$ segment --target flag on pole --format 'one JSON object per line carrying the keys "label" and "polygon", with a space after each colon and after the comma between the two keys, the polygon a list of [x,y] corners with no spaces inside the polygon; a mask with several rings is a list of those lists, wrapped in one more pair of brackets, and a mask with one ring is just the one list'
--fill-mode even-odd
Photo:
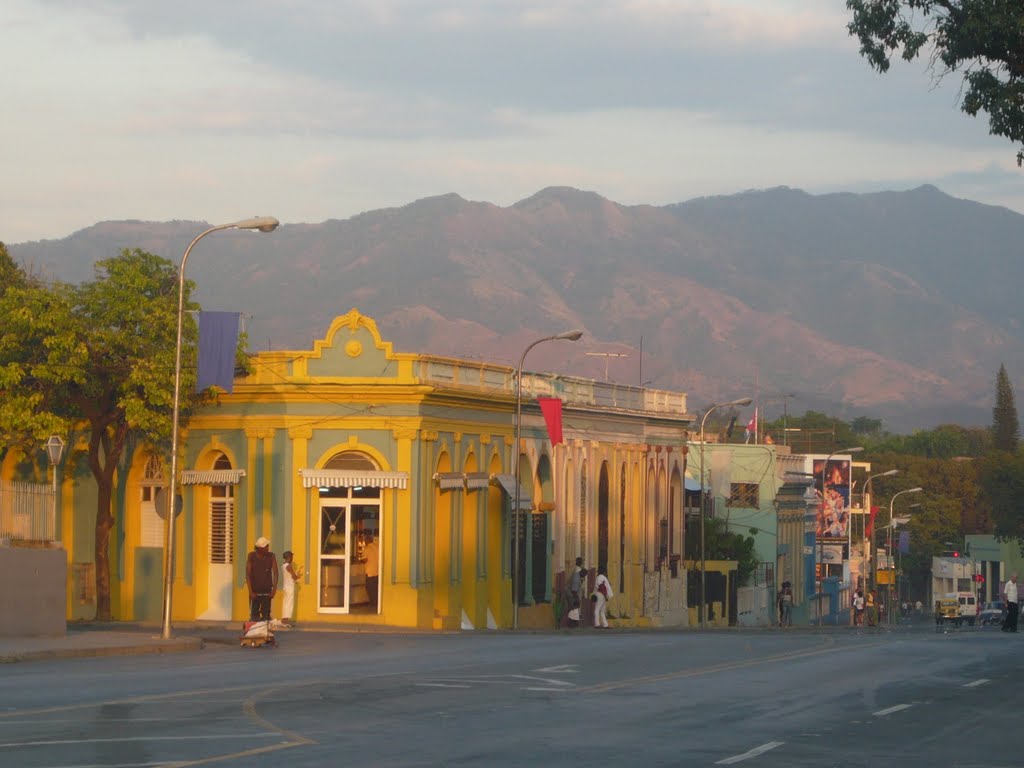
{"label": "flag on pole", "polygon": [[752,436],[753,436],[756,443],[757,419],[757,408],[755,407],[754,413],[747,425],[745,429],[745,443],[749,443]]}
{"label": "flag on pole", "polygon": [[897,546],[898,551],[904,554],[909,554],[910,550],[910,531],[899,531],[899,536]]}
{"label": "flag on pole", "polygon": [[875,518],[879,510],[879,506],[872,506],[870,510],[870,517],[865,529],[865,538],[869,540],[872,536]]}
{"label": "flag on pole", "polygon": [[202,311],[199,315],[199,346],[196,391],[201,391],[212,386],[217,386],[230,394],[233,390],[235,356],[238,340],[239,322],[240,312],[224,312]]}
{"label": "flag on pole", "polygon": [[559,398],[539,397],[537,399],[542,411],[548,431],[552,446],[558,445],[563,442],[562,423],[562,402]]}

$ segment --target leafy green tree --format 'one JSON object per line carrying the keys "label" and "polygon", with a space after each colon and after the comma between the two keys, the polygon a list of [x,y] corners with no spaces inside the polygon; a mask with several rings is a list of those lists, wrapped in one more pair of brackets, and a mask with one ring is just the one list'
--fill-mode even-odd
{"label": "leafy green tree", "polygon": [[994,525],[994,534],[1001,540],[1016,540],[1024,554],[1024,511],[1021,507],[1021,500],[1024,496],[1024,457],[1017,453],[994,452],[980,462],[979,481],[989,506]]}
{"label": "leafy green tree", "polygon": [[35,453],[48,434],[66,434],[68,425],[59,413],[50,408],[48,394],[53,379],[65,370],[61,357],[72,354],[66,343],[62,343],[70,310],[70,291],[60,284],[50,289],[40,283],[23,279],[15,272],[12,281],[0,293],[0,316],[6,319],[0,328],[0,442],[6,448],[19,447],[27,454]]}
{"label": "leafy green tree", "polygon": [[28,276],[24,270],[11,257],[5,244],[0,241],[0,294],[13,287],[23,287],[28,281]]}
{"label": "leafy green tree", "polygon": [[993,409],[993,447],[997,450],[1012,452],[1016,452],[1018,448],[1020,439],[1020,427],[1015,402],[1014,392],[1004,365],[1001,365],[997,376],[995,405]]}
{"label": "leafy green tree", "polygon": [[[953,73],[962,73],[962,111],[974,117],[980,112],[988,113],[990,134],[1004,137],[1017,144],[1024,144],[1024,58],[1021,47],[1021,31],[1024,27],[1024,5],[1018,0],[847,0],[847,8],[854,13],[847,30],[860,41],[860,52],[873,68],[883,73],[888,71],[892,57],[897,54],[909,62],[923,53],[932,57],[931,65],[940,77]],[[1017,154],[1018,165],[1024,162],[1023,147]]]}
{"label": "leafy green tree", "polygon": [[863,416],[854,418],[849,425],[852,432],[859,436],[876,437],[882,434],[882,420]]}
{"label": "leafy green tree", "polygon": [[746,585],[758,566],[755,539],[751,536],[744,536],[740,533],[729,530],[727,521],[717,518],[711,518],[705,521],[705,559],[716,560],[737,560],[737,580],[740,585]]}
{"label": "leafy green tree", "polygon": [[[900,555],[898,559],[900,569],[910,586],[910,595],[926,603],[931,575],[932,557],[939,555],[947,548],[946,542],[959,542],[963,540],[963,534],[957,522],[958,508],[956,500],[946,497],[931,497],[926,494],[921,494],[924,498],[919,502],[921,506],[910,510],[911,518],[907,526],[910,533],[910,545],[908,553]],[[901,496],[901,501],[911,496]]]}
{"label": "leafy green tree", "polygon": [[[0,332],[0,385],[14,399],[0,410],[0,428],[18,428],[42,438],[57,420],[68,428],[84,428],[87,440],[87,463],[97,485],[95,528],[96,619],[111,619],[109,540],[115,521],[111,508],[117,467],[134,440],[167,449],[170,438],[177,306],[177,266],[164,259],[137,249],[123,251],[116,257],[97,263],[95,279],[78,287],[37,285],[6,291],[0,298],[0,313],[7,321]],[[193,392],[195,382],[194,364],[183,365],[183,393]],[[185,327],[186,339],[195,339],[195,325],[190,318]]]}

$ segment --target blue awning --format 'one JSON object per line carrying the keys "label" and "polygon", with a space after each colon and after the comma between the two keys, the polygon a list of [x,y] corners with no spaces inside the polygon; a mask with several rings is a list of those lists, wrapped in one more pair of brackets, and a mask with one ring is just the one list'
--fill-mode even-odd
{"label": "blue awning", "polygon": [[700,482],[688,476],[686,476],[684,480],[685,491],[696,492],[701,492],[701,487]]}

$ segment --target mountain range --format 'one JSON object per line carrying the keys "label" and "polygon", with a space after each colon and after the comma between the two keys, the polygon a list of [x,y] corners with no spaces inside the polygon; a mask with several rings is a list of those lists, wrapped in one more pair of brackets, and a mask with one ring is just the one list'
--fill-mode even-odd
{"label": "mountain range", "polygon": [[[1010,210],[951,197],[932,186],[899,192],[813,195],[785,187],[694,200],[665,206],[623,205],[572,187],[547,188],[507,208],[445,195],[317,224],[285,224],[269,236],[230,230],[205,238],[190,255],[186,275],[197,283],[196,299],[206,308],[242,312],[253,349],[304,349],[323,336],[332,318],[354,307],[371,316],[398,351],[423,352],[516,365],[525,347],[536,339],[576,327],[586,332],[581,342],[538,345],[524,367],[688,392],[691,412],[725,400],[751,395],[768,415],[816,410],[847,420],[860,415],[878,418],[893,432],[944,424],[989,425],[998,366],[1004,363],[1013,382],[1024,373],[1024,331],[1018,285],[1022,285],[1024,217]],[[40,274],[73,283],[93,277],[94,262],[137,247],[178,262],[189,242],[209,225],[202,222],[108,221],[59,239],[8,245],[13,256]]]}

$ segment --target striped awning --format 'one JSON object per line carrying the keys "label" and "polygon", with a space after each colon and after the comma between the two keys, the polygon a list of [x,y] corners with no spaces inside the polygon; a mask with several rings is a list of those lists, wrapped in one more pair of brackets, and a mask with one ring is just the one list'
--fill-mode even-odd
{"label": "striped awning", "polygon": [[487,488],[490,484],[490,474],[486,472],[470,472],[465,474],[466,480],[466,488],[470,491],[475,491]]}
{"label": "striped awning", "polygon": [[465,474],[456,472],[446,472],[442,473],[435,473],[432,478],[437,482],[439,489],[443,491],[461,489],[465,488]]}
{"label": "striped awning", "polygon": [[532,507],[532,499],[523,486],[516,481],[514,475],[510,474],[496,474],[492,476],[492,480],[499,484],[508,496],[514,505],[517,484],[519,489],[519,510],[530,510]]}
{"label": "striped awning", "polygon": [[325,487],[333,488],[361,486],[363,487],[407,489],[409,475],[405,472],[392,472],[369,470],[347,470],[304,468],[299,470],[304,488]]}
{"label": "striped awning", "polygon": [[247,473],[244,469],[232,469],[230,470],[182,470],[180,477],[180,485],[237,485]]}

